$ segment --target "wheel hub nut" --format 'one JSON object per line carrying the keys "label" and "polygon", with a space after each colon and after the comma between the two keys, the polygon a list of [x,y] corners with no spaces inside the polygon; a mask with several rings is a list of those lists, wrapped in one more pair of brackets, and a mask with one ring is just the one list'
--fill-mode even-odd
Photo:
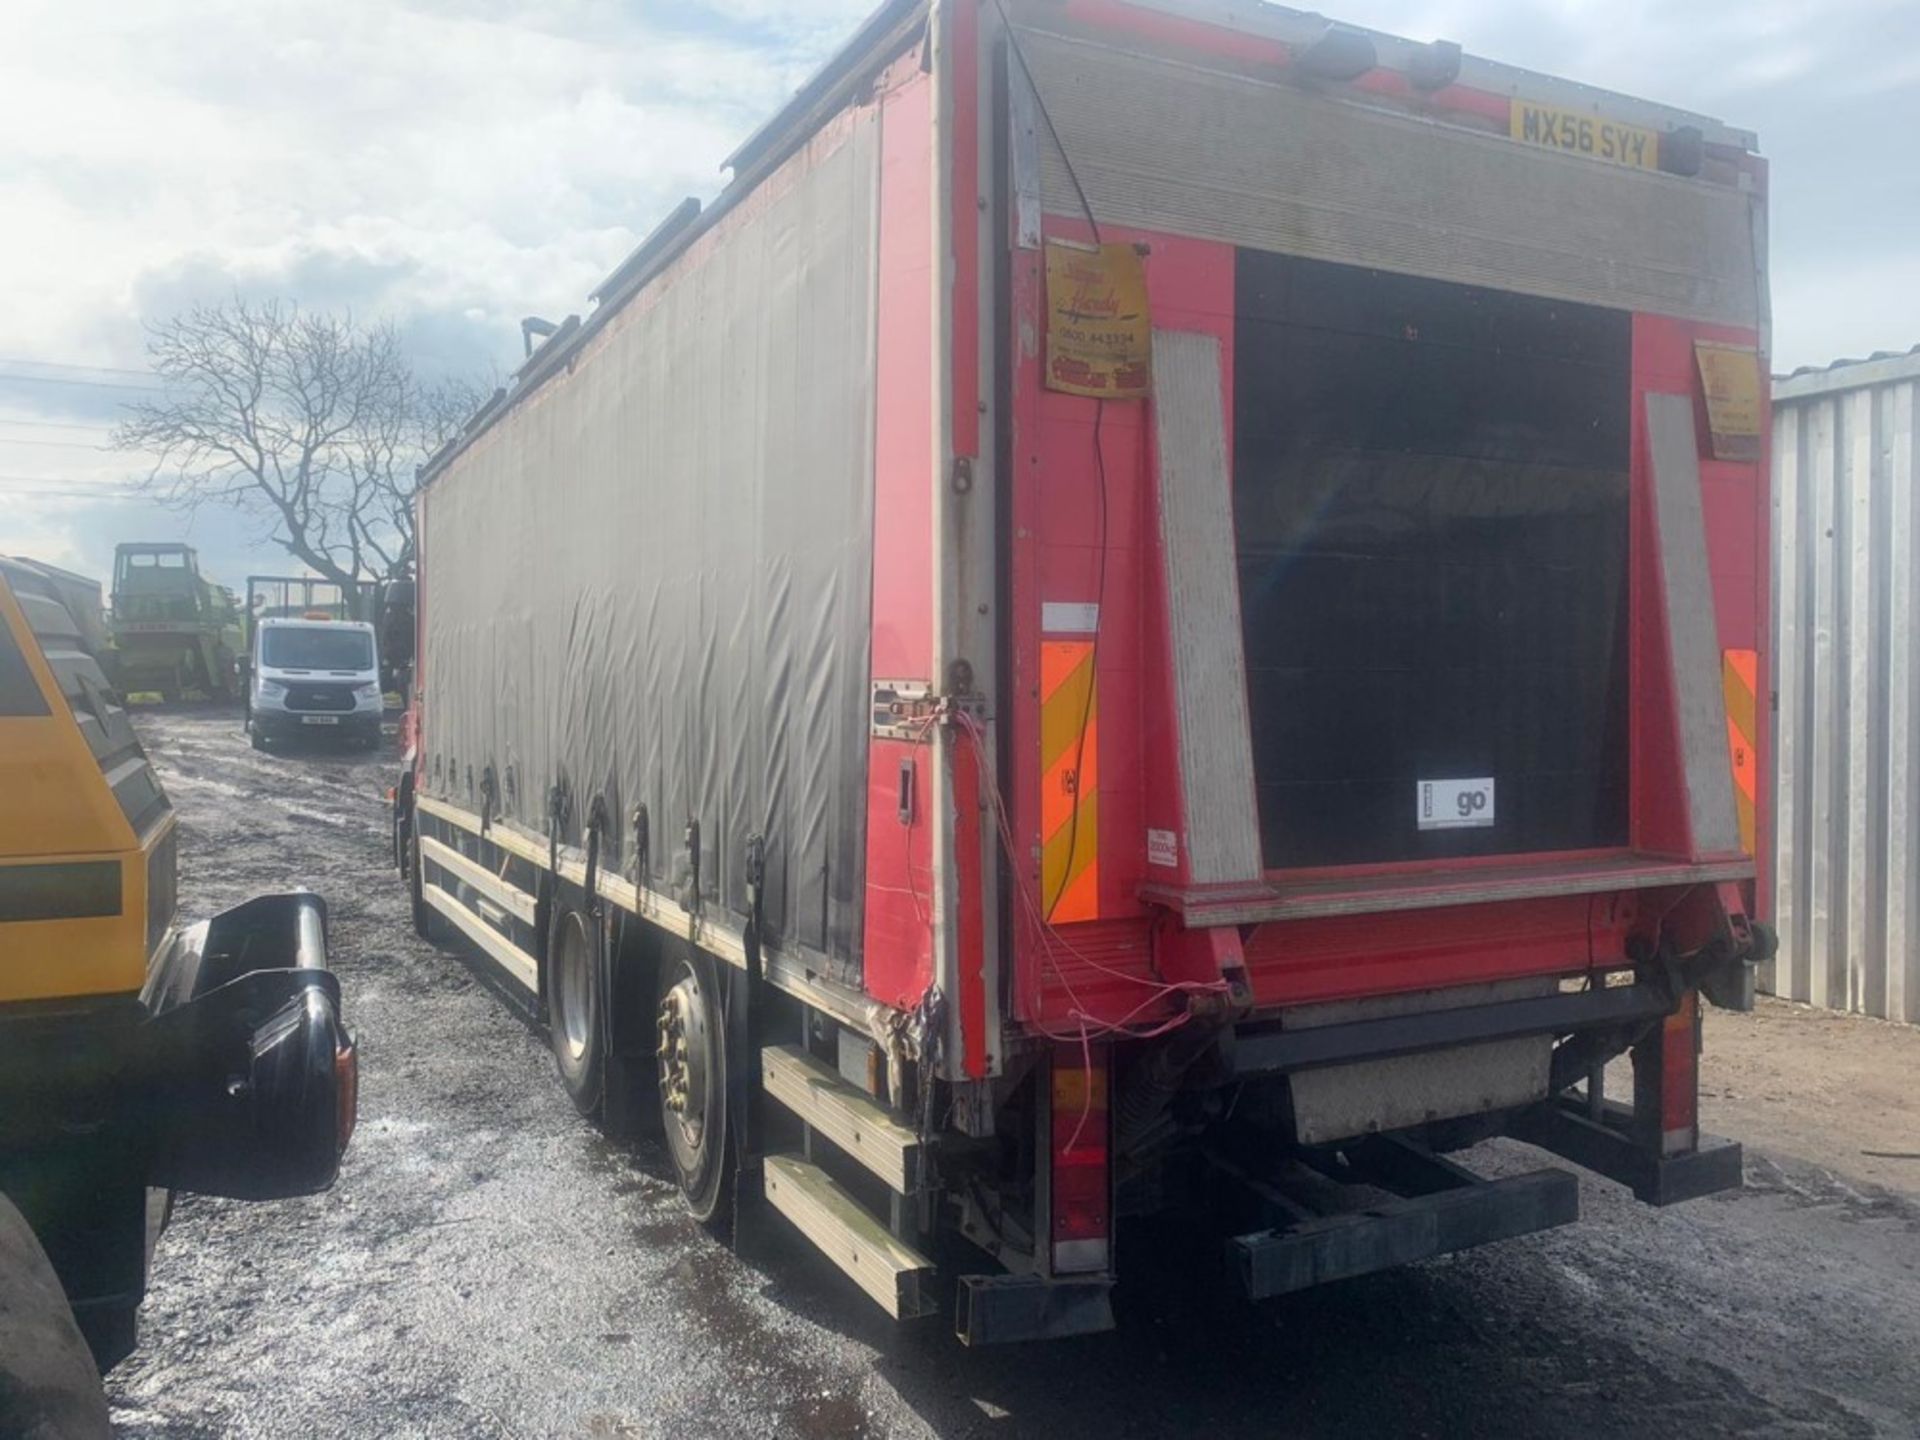
{"label": "wheel hub nut", "polygon": [[688,1075],[688,1049],[680,996],[676,993],[669,995],[663,1003],[658,1018],[658,1041],[656,1049],[664,1105],[673,1114],[684,1117],[687,1113],[690,1099]]}

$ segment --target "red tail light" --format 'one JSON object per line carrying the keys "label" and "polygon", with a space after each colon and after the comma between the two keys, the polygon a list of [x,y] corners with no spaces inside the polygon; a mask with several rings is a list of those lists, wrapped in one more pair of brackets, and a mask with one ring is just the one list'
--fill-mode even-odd
{"label": "red tail light", "polygon": [[1110,1258],[1111,1190],[1107,1048],[1063,1045],[1056,1048],[1052,1066],[1050,1132],[1051,1235],[1054,1270],[1065,1274],[1107,1270]]}

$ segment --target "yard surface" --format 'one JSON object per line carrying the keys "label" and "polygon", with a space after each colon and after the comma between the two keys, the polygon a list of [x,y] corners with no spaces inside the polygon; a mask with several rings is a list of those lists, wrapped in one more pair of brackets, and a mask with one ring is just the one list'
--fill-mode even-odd
{"label": "yard surface", "polygon": [[[1746,1190],[1666,1211],[1647,1210],[1608,1182],[1584,1178],[1579,1225],[1248,1310],[1155,1262],[1152,1245],[1122,1246],[1121,1329],[1090,1340],[1005,1350],[964,1351],[938,1321],[897,1331],[836,1273],[773,1230],[736,1256],[688,1221],[658,1152],[613,1148],[576,1117],[555,1080],[544,1042],[458,953],[417,942],[386,849],[392,757],[251,753],[232,715],[148,714],[142,727],[184,822],[182,896],[196,916],[264,891],[307,885],[330,900],[332,949],[362,1053],[361,1128],[332,1193],[265,1207],[183,1199],[157,1256],[139,1351],[108,1378],[121,1433],[146,1440],[228,1437],[840,1436],[1301,1437],[1910,1436],[1920,1423],[1920,1031],[1766,1003],[1754,1017],[1712,1015],[1705,1063],[1706,1124],[1748,1145]],[[1463,1157],[1488,1173],[1537,1167],[1538,1153],[1501,1141]]]}

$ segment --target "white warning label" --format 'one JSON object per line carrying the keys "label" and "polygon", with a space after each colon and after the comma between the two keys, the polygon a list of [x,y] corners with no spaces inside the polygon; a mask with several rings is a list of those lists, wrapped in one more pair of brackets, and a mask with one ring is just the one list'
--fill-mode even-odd
{"label": "white warning label", "polygon": [[1493,827],[1496,822],[1495,779],[1490,778],[1423,780],[1417,782],[1416,818],[1419,830]]}

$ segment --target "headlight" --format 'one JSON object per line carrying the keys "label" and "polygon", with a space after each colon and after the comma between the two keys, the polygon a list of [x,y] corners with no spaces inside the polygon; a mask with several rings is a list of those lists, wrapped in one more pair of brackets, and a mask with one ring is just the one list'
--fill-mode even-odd
{"label": "headlight", "polygon": [[355,691],[356,697],[362,701],[377,701],[383,699],[383,693],[378,683],[368,683],[357,687]]}
{"label": "headlight", "polygon": [[288,687],[284,683],[268,679],[264,679],[259,682],[259,692],[262,697],[272,699],[279,698],[285,695]]}

